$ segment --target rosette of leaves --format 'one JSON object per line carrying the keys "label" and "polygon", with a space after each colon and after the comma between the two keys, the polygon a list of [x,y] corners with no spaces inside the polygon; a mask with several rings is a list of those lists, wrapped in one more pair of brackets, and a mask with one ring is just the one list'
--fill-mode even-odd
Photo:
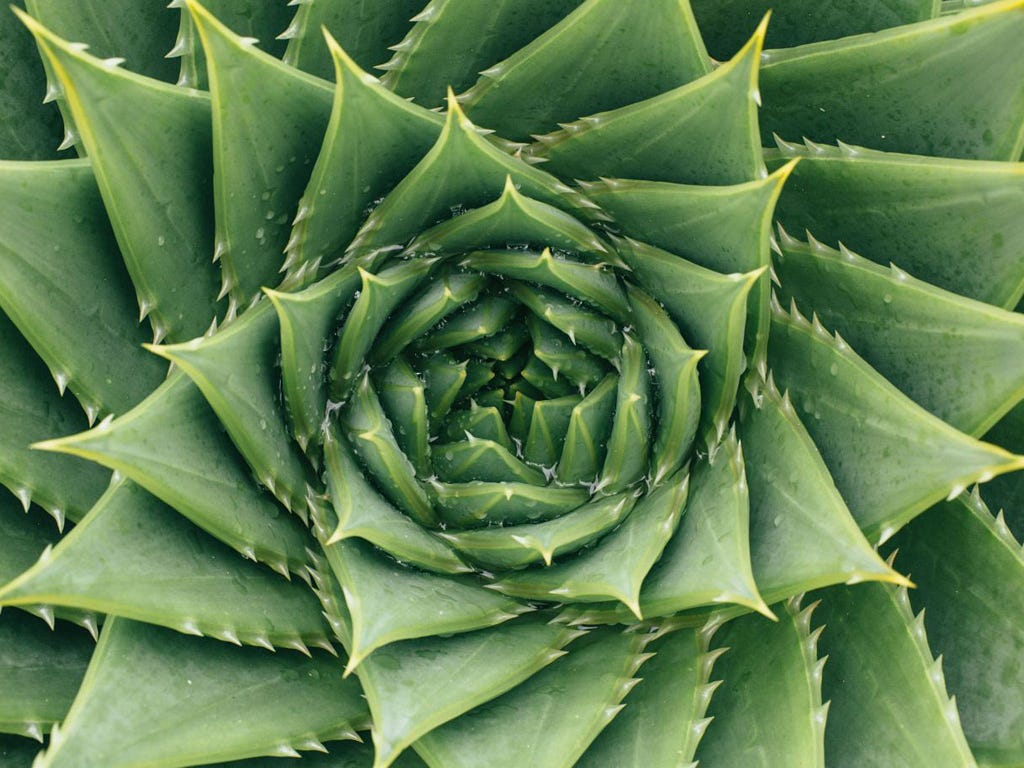
{"label": "rosette of leaves", "polygon": [[0,505],[0,766],[274,766],[290,756],[313,766],[962,766],[1024,765],[1024,520],[1020,480],[1024,385],[1024,55],[1024,4],[782,0],[772,9],[757,0],[503,0],[344,0],[171,2],[31,0],[2,19],[0,210],[0,480],[9,490]]}

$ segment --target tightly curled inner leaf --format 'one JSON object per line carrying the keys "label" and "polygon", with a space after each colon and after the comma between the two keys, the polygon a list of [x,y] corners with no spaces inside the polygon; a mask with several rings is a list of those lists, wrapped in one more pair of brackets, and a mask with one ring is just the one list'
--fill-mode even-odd
{"label": "tightly curled inner leaf", "polygon": [[[328,749],[325,765],[610,766],[889,764],[891,755],[936,754],[951,765],[1022,763],[1024,742],[960,664],[947,691],[931,650],[961,652],[984,633],[957,628],[949,591],[928,584],[922,599],[943,621],[931,647],[902,590],[912,584],[873,548],[895,534],[927,575],[955,569],[982,606],[1024,580],[1019,547],[977,499],[966,506],[962,551],[987,553],[999,571],[936,563],[936,517],[965,510],[935,502],[1024,465],[1024,459],[978,437],[1016,422],[1024,376],[1014,359],[1024,342],[1017,302],[1024,277],[1021,188],[1022,62],[1009,55],[996,77],[985,58],[1022,34],[1024,2],[1009,0],[935,20],[923,4],[868,2],[869,28],[915,22],[867,36],[839,7],[799,34],[790,33],[799,2],[779,7],[781,39],[825,41],[761,55],[770,24],[755,0],[691,8],[686,0],[499,0],[482,13],[472,0],[303,1],[273,57],[242,32],[271,40],[282,9],[246,2],[172,2],[184,83],[208,83],[208,92],[154,82],[67,42],[81,34],[102,50],[125,34],[36,0],[19,16],[34,37],[81,160],[0,164],[0,349],[8,401],[0,426],[63,456],[34,453],[4,437],[0,478],[29,509],[33,500],[79,523],[66,536],[44,536],[4,500],[1,603],[60,620],[52,664],[65,657],[64,621],[104,627],[76,698],[81,663],[62,677],[50,709],[0,695],[0,730],[48,738],[38,765],[185,766]],[[971,248],[974,269],[951,268],[922,245],[936,220]],[[27,680],[18,623],[0,618],[0,674]],[[983,658],[1012,659],[1024,646],[1024,618],[1005,620]],[[830,679],[802,593],[813,589],[841,679]],[[894,258],[860,217],[900,229],[906,265],[873,266]],[[991,250],[972,231],[979,201],[993,200]],[[1024,673],[984,677],[1019,703]],[[886,154],[888,147],[990,158],[984,162]],[[237,701],[258,690],[279,691],[246,720]],[[873,698],[903,713],[897,722],[861,713]],[[777,205],[783,222],[807,222],[806,244],[773,225]],[[871,657],[885,654],[902,682],[890,688]],[[157,340],[142,351],[135,304]],[[818,91],[836,65],[851,86]],[[752,19],[737,46],[726,16]],[[830,712],[858,714],[854,740]],[[89,431],[74,409],[109,417]],[[373,748],[338,743],[368,729]],[[980,87],[976,105],[944,97]],[[948,173],[971,182],[962,188],[932,183]],[[960,718],[947,694],[962,691],[966,709]],[[48,367],[63,394],[38,385]],[[491,29],[481,46],[468,20]],[[102,467],[117,471],[101,498]],[[780,150],[760,147],[776,131]],[[864,752],[875,737],[887,754]]]}

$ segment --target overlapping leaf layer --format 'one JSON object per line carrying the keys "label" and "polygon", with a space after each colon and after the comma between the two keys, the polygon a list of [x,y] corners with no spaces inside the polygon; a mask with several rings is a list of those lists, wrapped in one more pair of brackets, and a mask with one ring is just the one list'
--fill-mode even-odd
{"label": "overlapping leaf layer", "polygon": [[27,0],[0,21],[0,373],[0,675],[0,766],[275,766],[298,756],[311,767],[805,766],[1024,766],[1024,499],[1021,488],[1024,381],[1024,0],[961,4],[914,0],[778,0],[678,0],[379,0],[175,0],[169,9],[130,0]]}

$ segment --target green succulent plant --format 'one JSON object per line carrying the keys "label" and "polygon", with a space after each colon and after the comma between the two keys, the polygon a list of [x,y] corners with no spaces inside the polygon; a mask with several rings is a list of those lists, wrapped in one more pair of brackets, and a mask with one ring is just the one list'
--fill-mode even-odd
{"label": "green succulent plant", "polygon": [[0,21],[0,257],[0,484],[0,734],[0,766],[279,766],[395,766],[784,768],[1024,766],[1024,313],[1024,1],[836,0],[377,0],[174,0],[26,0]]}

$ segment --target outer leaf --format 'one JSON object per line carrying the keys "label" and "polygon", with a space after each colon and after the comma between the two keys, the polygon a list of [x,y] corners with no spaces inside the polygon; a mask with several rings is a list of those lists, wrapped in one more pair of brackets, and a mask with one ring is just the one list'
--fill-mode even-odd
{"label": "outer leaf", "polygon": [[[619,703],[636,682],[633,676],[648,655],[640,652],[648,638],[638,633],[626,634],[610,629],[594,630],[586,641],[578,642],[571,652],[505,695],[424,736],[415,746],[421,757],[433,768],[467,768],[478,765],[480,755],[486,754],[493,768],[529,765],[538,768],[569,768],[621,709]],[[510,722],[518,724],[513,730],[508,727]]]}
{"label": "outer leaf", "polygon": [[760,79],[765,104],[761,116],[762,138],[768,144],[773,133],[792,141],[805,136],[817,141],[840,141],[891,151],[964,158],[1016,160],[1024,146],[1024,94],[1018,86],[1024,74],[1024,59],[1007,60],[1003,52],[1014,48],[1024,34],[1024,4],[1019,0],[1005,0],[962,13],[877,33],[767,52]]}
{"label": "outer leaf", "polygon": [[939,660],[934,661],[925,636],[923,616],[912,617],[906,589],[877,584],[865,584],[850,588],[833,588],[823,598],[817,616],[827,627],[821,647],[830,660],[824,671],[823,694],[832,700],[829,715],[832,726],[826,730],[825,752],[828,765],[837,768],[887,766],[903,763],[956,768],[976,766],[961,729],[955,701],[948,698]]}
{"label": "outer leaf", "polygon": [[377,68],[386,71],[382,82],[392,91],[432,108],[442,105],[447,87],[460,91],[472,85],[481,70],[509,56],[554,25],[580,4],[583,0],[500,0],[483,4],[473,0],[432,0],[414,18],[415,23],[406,38],[391,48],[396,53],[391,60]]}
{"label": "outer leaf", "polygon": [[222,295],[229,291],[233,300],[243,305],[253,299],[263,285],[272,287],[279,282],[278,271],[282,264],[281,252],[289,238],[291,221],[297,212],[291,208],[306,186],[327,125],[332,95],[331,85],[286,66],[254,46],[251,40],[239,38],[194,0],[185,0],[203,43],[209,75],[212,104],[214,179],[217,240],[214,258],[221,258],[224,280]]}
{"label": "outer leaf", "polygon": [[278,398],[275,373],[279,339],[278,319],[269,302],[264,302],[227,327],[210,337],[176,345],[148,347],[152,351],[173,361],[194,381],[261,482],[287,507],[301,514],[305,506],[308,472],[303,456],[290,438]]}
{"label": "outer leaf", "polygon": [[41,741],[43,733],[49,732],[52,725],[63,719],[78,689],[94,646],[92,639],[85,631],[62,622],[54,630],[21,612],[7,611],[0,618],[0,731],[30,736]]}
{"label": "outer leaf", "polygon": [[884,153],[843,144],[837,148],[809,143],[804,146],[779,141],[782,158],[801,158],[785,187],[778,206],[778,218],[791,233],[812,232],[815,237],[836,247],[839,242],[881,265],[894,264],[935,286],[1011,310],[1024,294],[1024,265],[1018,256],[1024,245],[1024,222],[1020,214],[1024,201],[1024,173],[1019,163],[989,163]]}
{"label": "outer leaf", "polygon": [[45,550],[37,564],[0,590],[0,602],[7,605],[51,604],[109,613],[176,629],[187,633],[214,636],[231,642],[265,646],[290,646],[304,649],[303,642],[326,644],[325,629],[316,599],[299,583],[290,583],[258,565],[246,561],[216,541],[199,532],[188,521],[127,481],[112,487],[83,520],[51,550]]}
{"label": "outer leaf", "polygon": [[747,378],[749,390],[741,401],[740,439],[745,450],[747,479],[750,485],[750,545],[755,581],[769,603],[814,588],[842,582],[877,580],[907,582],[883,563],[859,530],[808,433],[786,395],[781,397],[771,378],[766,383]]}
{"label": "outer leaf", "polygon": [[813,325],[797,313],[787,314],[776,304],[773,311],[773,332],[768,358],[782,389],[788,389],[837,486],[861,528],[872,541],[885,540],[903,524],[946,495],[958,495],[964,487],[983,478],[1024,467],[1024,460],[999,448],[969,438],[917,406],[859,358],[841,339],[835,339],[819,324]]}
{"label": "outer leaf", "polygon": [[766,768],[783,765],[794,768],[822,768],[825,764],[824,744],[827,707],[822,707],[821,686],[823,659],[818,659],[817,642],[822,629],[812,631],[810,624],[814,605],[800,611],[800,598],[792,598],[777,612],[780,618],[775,624],[760,616],[748,615],[728,623],[717,636],[719,647],[728,649],[716,669],[724,684],[712,700],[709,709],[713,722],[698,751],[701,764],[726,766],[737,765]]}
{"label": "outer leaf", "polygon": [[717,684],[709,682],[712,668],[721,651],[708,651],[709,642],[718,625],[710,622],[700,629],[669,629],[667,636],[656,638],[649,647],[654,657],[643,667],[643,678],[629,697],[626,707],[599,736],[577,764],[581,768],[647,768],[651,766],[688,766],[709,721],[703,716]]}
{"label": "outer leaf", "polygon": [[641,101],[638,97],[616,110],[592,115],[565,126],[561,131],[538,137],[538,143],[530,147],[532,156],[548,161],[547,169],[561,176],[579,179],[614,177],[666,182],[708,184],[735,184],[754,180],[764,173],[757,122],[757,70],[767,22],[767,16],[746,46],[733,59],[696,81]]}
{"label": "outer leaf", "polygon": [[[983,496],[991,509],[1003,511],[1011,528],[1018,539],[1024,539],[1024,472],[1013,472],[998,477],[984,487]],[[986,436],[987,440],[1020,454],[1024,454],[1024,405],[1018,405],[993,428]]]}
{"label": "outer leaf", "polygon": [[357,685],[342,679],[340,661],[319,655],[309,660],[294,654],[269,654],[259,649],[238,649],[209,639],[189,637],[165,629],[121,619],[108,619],[81,688],[63,725],[52,737],[48,749],[36,764],[41,768],[104,765],[113,768],[147,765],[170,768],[263,755],[292,755],[295,749],[322,749],[321,740],[355,738],[354,728],[363,726],[368,716]]}
{"label": "outer leaf", "polygon": [[93,419],[99,413],[122,412],[130,408],[161,382],[166,367],[140,348],[146,337],[137,320],[132,286],[119,255],[88,161],[64,161],[53,163],[0,163],[0,304],[45,361],[58,382],[69,387]]}
{"label": "outer leaf", "polygon": [[687,1],[673,0],[650,0],[640,9],[612,0],[587,0],[572,13],[510,57],[483,72],[480,80],[459,98],[475,121],[513,140],[525,140],[532,134],[551,130],[556,123],[610,109],[650,97],[699,77],[709,71],[709,61]]}
{"label": "outer leaf", "polygon": [[211,211],[210,101],[205,94],[171,86],[118,69],[77,50],[27,16],[22,16],[56,73],[87,152],[115,234],[137,294],[142,315],[151,314],[155,337],[180,341],[204,333],[216,313],[216,270],[209,260],[213,242]]}
{"label": "outer leaf", "polygon": [[306,573],[308,536],[298,519],[284,514],[273,498],[259,490],[249,469],[194,383],[179,371],[131,412],[87,432],[35,445],[39,447],[89,459],[121,473],[182,514],[205,531],[247,557],[267,564],[282,573]]}
{"label": "outer leaf", "polygon": [[921,406],[963,432],[980,436],[1024,396],[1024,316],[936,289],[894,267],[887,270],[848,251],[837,252],[815,242],[808,245],[782,237],[782,254],[776,259],[775,270],[782,284],[779,292],[782,302],[795,301],[804,311],[814,311],[825,326],[843,335],[877,371]]}
{"label": "outer leaf", "polygon": [[19,498],[26,510],[33,499],[53,516],[62,527],[66,515],[77,521],[85,514],[107,485],[109,474],[100,467],[73,457],[58,457],[28,450],[34,440],[79,432],[87,428],[87,422],[78,405],[69,398],[61,399],[52,385],[49,372],[4,314],[0,311],[0,482]]}
{"label": "outer leaf", "polygon": [[399,564],[359,540],[348,539],[329,545],[338,553],[329,560],[341,585],[352,623],[347,672],[351,672],[376,650],[396,641],[471,631],[502,623],[532,609],[510,599],[482,588],[475,581],[419,571]]}
{"label": "outer leaf", "polygon": [[965,734],[976,758],[992,765],[1011,765],[1024,762],[1024,731],[1019,727],[1024,706],[1024,672],[1019,663],[1024,647],[1024,556],[1019,543],[1010,535],[1001,517],[993,518],[978,496],[964,494],[952,501],[938,505],[916,519],[894,539],[901,567],[910,571],[916,585],[913,602],[925,608],[925,624],[930,642],[943,657],[949,690],[955,695]]}
{"label": "outer leaf", "polygon": [[546,568],[520,571],[505,575],[489,586],[504,593],[526,598],[570,602],[595,602],[611,599],[620,601],[639,618],[641,614],[639,598],[642,583],[675,531],[685,506],[689,486],[687,473],[682,470],[660,487],[641,499],[623,524],[603,539],[601,546]]}

